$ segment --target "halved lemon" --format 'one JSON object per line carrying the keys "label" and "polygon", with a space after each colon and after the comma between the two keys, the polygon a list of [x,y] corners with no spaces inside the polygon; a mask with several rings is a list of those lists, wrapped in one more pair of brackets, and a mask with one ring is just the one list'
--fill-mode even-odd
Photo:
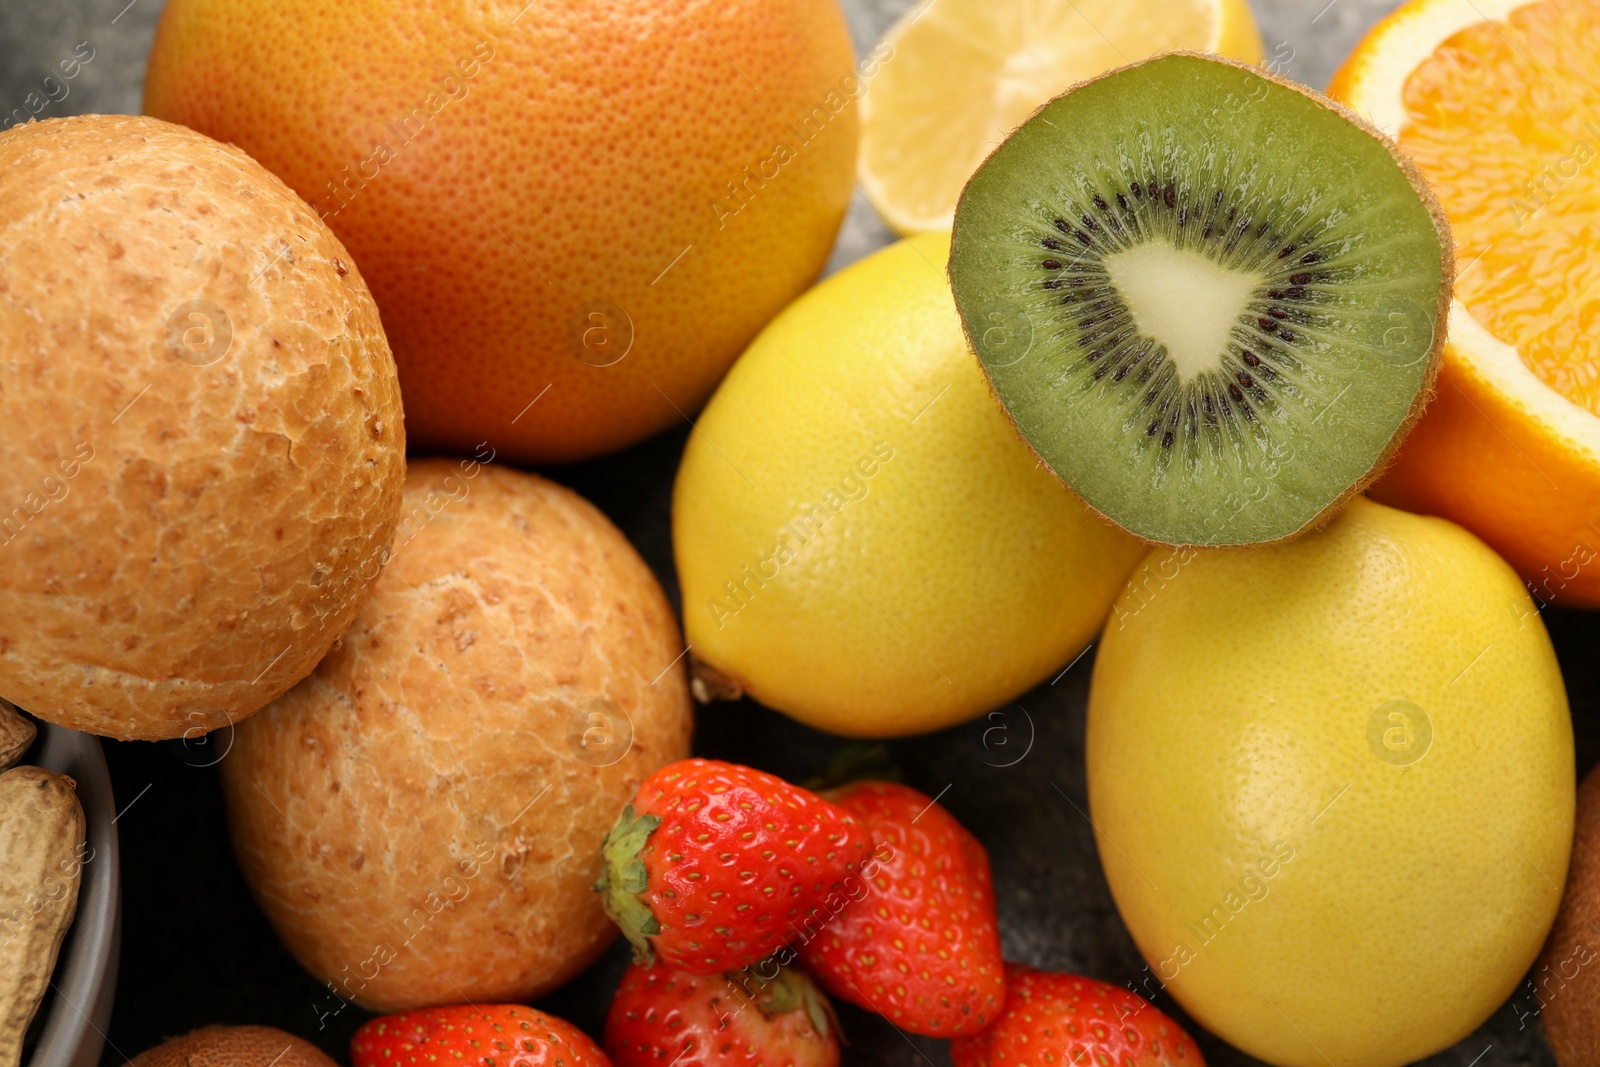
{"label": "halved lemon", "polygon": [[1394,136],[1432,183],[1451,223],[1456,245],[1456,295],[1437,397],[1372,495],[1388,503],[1449,517],[1476,532],[1514,563],[1539,599],[1600,607],[1600,62],[1600,3],[1595,0],[1413,0],[1374,28],[1335,76],[1329,91]]}
{"label": "halved lemon", "polygon": [[985,157],[1036,108],[1078,82],[1161,52],[1181,49],[1211,51],[1250,63],[1262,59],[1261,40],[1245,0],[924,0],[893,25],[875,53],[877,69],[861,102],[860,181],[865,195],[884,218],[902,234],[949,229],[960,191]]}

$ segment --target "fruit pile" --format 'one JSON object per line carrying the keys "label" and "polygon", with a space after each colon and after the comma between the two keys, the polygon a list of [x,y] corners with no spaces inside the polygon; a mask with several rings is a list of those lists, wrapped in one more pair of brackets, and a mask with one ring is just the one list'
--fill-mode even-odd
{"label": "fruit pile", "polygon": [[[835,0],[549,4],[168,0],[149,62],[144,116],[79,115],[0,131],[0,663],[0,767],[25,755],[36,719],[124,740],[232,738],[219,767],[231,845],[257,906],[332,1005],[375,1012],[349,1043],[351,1067],[477,1062],[486,1067],[832,1067],[852,1059],[836,1001],[947,1046],[955,1067],[1201,1065],[1199,1044],[1151,1000],[1168,993],[1188,1022],[1277,1067],[1395,1067],[1448,1048],[1503,1005],[1544,951],[1539,1011],[1561,1067],[1600,1065],[1600,984],[1588,938],[1600,908],[1600,776],[1579,789],[1566,687],[1540,613],[1546,605],[1600,607],[1600,349],[1591,330],[1600,201],[1593,122],[1600,0],[1412,0],[1370,32],[1323,95],[1272,70],[1241,0],[929,0],[856,61]],[[1085,744],[1088,809],[1106,885],[1146,965],[1142,976],[1060,974],[1009,938],[984,835],[845,740],[827,777],[805,784],[695,753],[696,705],[748,697],[841,740],[903,738],[973,721],[1070,668],[1096,641]],[[0,773],[0,1067],[18,1067],[71,919],[84,824],[69,777]],[[526,469],[607,454],[685,421],[692,425],[672,493],[673,599],[628,539],[582,496]],[[324,1052],[279,1030],[211,1026],[144,1052],[137,1067],[331,1066]],[[529,1005],[587,970],[622,937],[633,957],[594,1033]],[[854,182],[904,239],[821,280]],[[1064,893],[1035,886],[1029,908],[1070,912]]]}

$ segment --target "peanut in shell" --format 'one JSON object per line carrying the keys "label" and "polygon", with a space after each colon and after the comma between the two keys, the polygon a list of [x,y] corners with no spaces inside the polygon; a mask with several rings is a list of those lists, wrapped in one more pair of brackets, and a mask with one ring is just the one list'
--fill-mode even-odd
{"label": "peanut in shell", "polygon": [[17,1067],[21,1063],[23,1039],[49,985],[63,940],[75,915],[84,859],[85,819],[73,779],[30,766],[18,766],[0,774],[0,1067]]}
{"label": "peanut in shell", "polygon": [[4,699],[0,699],[0,773],[8,770],[19,762],[23,755],[31,746],[36,736],[36,727],[32,721],[18,712],[14,706]]}

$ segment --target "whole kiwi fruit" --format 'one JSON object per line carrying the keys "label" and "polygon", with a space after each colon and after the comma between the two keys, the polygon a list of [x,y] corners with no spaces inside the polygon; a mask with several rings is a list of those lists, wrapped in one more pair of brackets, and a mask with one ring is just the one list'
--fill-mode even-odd
{"label": "whole kiwi fruit", "polygon": [[309,1042],[279,1029],[262,1026],[233,1026],[215,1025],[202,1028],[180,1037],[173,1038],[140,1054],[130,1061],[129,1067],[337,1067],[335,1061]]}
{"label": "whole kiwi fruit", "polygon": [[337,997],[384,1013],[456,1002],[527,1002],[563,984],[594,962],[617,935],[591,885],[602,873],[600,843],[624,804],[655,769],[688,755],[693,711],[675,616],[653,573],[619,530],[578,494],[531,474],[471,460],[420,459],[408,469],[403,516],[391,559],[343,642],[299,686],[239,726],[220,770],[232,841],[244,878],[287,948]]}
{"label": "whole kiwi fruit", "polygon": [[[1600,1067],[1600,766],[1586,775],[1577,793],[1573,848],[1561,907],[1539,961],[1531,976],[1532,992],[1543,1021],[1546,1037],[1561,1067]],[[1520,994],[1516,1002],[1526,1005],[1530,997]]]}
{"label": "whole kiwi fruit", "polygon": [[248,717],[306,676],[336,643],[369,594],[394,534],[405,472],[405,433],[397,374],[376,304],[349,252],[303,200],[246,152],[171,123],[135,115],[84,115],[33,122],[0,131],[0,657],[0,696],[47,723],[126,740],[193,739]]}

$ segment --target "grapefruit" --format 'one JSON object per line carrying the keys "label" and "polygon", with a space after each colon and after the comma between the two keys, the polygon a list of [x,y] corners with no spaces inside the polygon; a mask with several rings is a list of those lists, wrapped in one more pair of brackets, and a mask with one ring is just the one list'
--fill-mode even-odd
{"label": "grapefruit", "polygon": [[429,0],[274,0],[170,0],[159,23],[145,86],[145,110],[242,147],[308,200],[347,245],[373,289],[395,354],[413,445],[465,453],[485,441],[502,456],[525,462],[574,460],[622,447],[680,421],[700,406],[739,351],[823,267],[851,193],[860,85],[845,24],[834,0],[777,0],[749,5],[700,0],[621,0],[604,4]]}

